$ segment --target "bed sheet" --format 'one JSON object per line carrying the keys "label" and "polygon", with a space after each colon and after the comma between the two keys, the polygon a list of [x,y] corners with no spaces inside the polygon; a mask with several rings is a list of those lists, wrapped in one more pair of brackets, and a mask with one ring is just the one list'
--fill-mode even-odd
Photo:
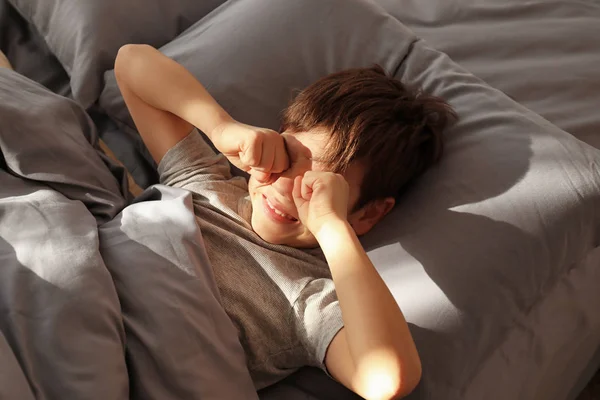
{"label": "bed sheet", "polygon": [[518,102],[580,139],[600,149],[600,30],[600,0],[501,0],[374,0],[399,20],[404,23],[433,47],[448,54],[452,59],[492,86],[503,91]]}

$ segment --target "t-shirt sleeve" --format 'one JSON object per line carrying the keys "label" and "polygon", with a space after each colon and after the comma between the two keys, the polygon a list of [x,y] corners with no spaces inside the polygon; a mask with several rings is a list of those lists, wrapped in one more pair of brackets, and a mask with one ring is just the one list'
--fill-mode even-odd
{"label": "t-shirt sleeve", "polygon": [[238,213],[238,201],[247,195],[247,183],[243,177],[233,177],[230,170],[230,166],[225,156],[216,153],[205,141],[196,128],[195,128],[190,134],[170,149],[164,156],[158,166],[160,183],[165,185],[188,190],[194,194],[194,198],[204,204],[210,203],[215,207],[233,215]]}
{"label": "t-shirt sleeve", "polygon": [[325,364],[325,358],[328,347],[335,336],[344,326],[342,316],[333,281],[328,278],[318,278],[310,282],[302,291],[300,295],[294,304],[294,309],[299,322],[298,325],[298,335],[308,353],[309,360],[311,362],[310,366],[318,367],[327,372]]}
{"label": "t-shirt sleeve", "polygon": [[193,129],[187,136],[166,152],[158,166],[158,170],[160,179],[160,183],[168,186],[177,187],[186,189],[189,184],[203,180],[230,179],[231,175],[229,165],[227,159],[221,154],[216,154],[210,146],[205,141],[199,133],[197,129]]}

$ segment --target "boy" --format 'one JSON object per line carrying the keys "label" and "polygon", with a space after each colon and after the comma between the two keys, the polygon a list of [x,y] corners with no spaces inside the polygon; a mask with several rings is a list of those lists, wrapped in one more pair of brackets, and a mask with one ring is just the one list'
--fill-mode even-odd
{"label": "boy", "polygon": [[[190,190],[194,197],[194,207],[226,311],[234,323],[247,356],[247,363],[257,389],[270,385],[304,365],[320,366],[351,390],[368,399],[399,398],[412,391],[421,377],[421,364],[403,314],[356,237],[367,232],[392,209],[399,191],[440,157],[442,146],[441,132],[453,113],[441,99],[410,92],[401,83],[386,76],[381,67],[351,70],[324,77],[302,92],[284,113],[281,133],[241,124],[228,115],[188,71],[153,48],[142,45],[127,45],[120,49],[115,65],[117,82],[143,141],[158,164],[161,183]],[[242,178],[232,178],[227,160],[251,175],[248,183]],[[222,155],[216,155],[193,127],[205,133]]]}

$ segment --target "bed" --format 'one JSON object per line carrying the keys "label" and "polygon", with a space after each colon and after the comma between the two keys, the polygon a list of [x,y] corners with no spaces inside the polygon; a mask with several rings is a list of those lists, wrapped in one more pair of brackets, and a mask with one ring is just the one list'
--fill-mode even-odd
{"label": "bed", "polygon": [[[121,193],[132,189],[127,174],[143,189],[157,182],[155,168],[137,135],[115,84],[111,63],[118,45],[132,41],[152,44],[190,69],[233,116],[245,122],[278,129],[278,113],[296,89],[327,73],[344,68],[378,63],[401,80],[448,99],[461,119],[449,132],[445,159],[409,191],[391,216],[362,242],[405,313],[424,363],[423,381],[409,399],[574,399],[600,364],[600,290],[600,151],[600,70],[594,67],[600,62],[600,4],[594,1],[478,1],[307,0],[291,3],[257,0],[190,2],[152,2],[160,12],[134,17],[137,1],[117,2],[125,11],[76,14],[81,19],[80,36],[58,30],[68,2],[53,0],[47,8],[26,0],[0,3],[0,46],[19,72],[58,94],[74,99],[68,107],[86,109],[88,123],[119,161],[102,159],[119,181]],[[118,319],[114,301],[132,305],[135,312],[121,311],[136,322],[151,313],[150,304],[135,302],[136,282],[120,268],[125,253],[147,258],[146,248],[170,258],[157,239],[136,237],[137,227],[125,231],[118,225],[131,214],[152,225],[155,213],[177,220],[163,209],[184,211],[182,194],[150,189],[130,208],[114,207],[99,214],[107,220],[97,234],[103,252],[93,257],[100,264],[103,258],[116,285],[108,309]],[[258,393],[261,399],[332,399],[357,398],[318,370],[307,368]],[[114,370],[133,367],[131,398],[168,398],[176,394],[161,392],[161,381],[149,360],[161,360],[170,367],[168,377],[187,372],[170,365],[167,350],[147,355],[148,341],[129,341],[128,366],[116,360]],[[28,370],[11,326],[1,325],[7,343],[26,379],[22,386],[44,392],[44,372]],[[240,358],[235,342],[225,342],[220,350],[232,360]],[[171,242],[189,240],[194,234],[183,229],[166,234]],[[0,217],[3,241],[15,241],[7,217]],[[239,388],[247,387],[238,365],[232,362],[221,369],[240,378]],[[121,346],[129,331],[123,326],[111,332]],[[140,246],[120,248],[125,233]],[[166,332],[156,331],[156,340],[174,341]],[[126,26],[121,35],[106,35],[116,26]],[[114,387],[124,387],[122,374],[115,374]],[[198,358],[195,365],[208,365],[213,360]],[[104,273],[101,282],[110,289],[110,278]],[[6,143],[5,158],[15,150]],[[160,309],[166,305],[157,300],[152,305]],[[181,345],[168,351],[185,352]],[[52,177],[43,178],[56,187]],[[177,381],[183,389],[190,383]]]}

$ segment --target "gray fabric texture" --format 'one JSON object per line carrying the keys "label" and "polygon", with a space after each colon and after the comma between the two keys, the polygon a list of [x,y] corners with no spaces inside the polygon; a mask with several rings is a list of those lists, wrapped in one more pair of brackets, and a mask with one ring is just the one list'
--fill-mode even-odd
{"label": "gray fabric texture", "polygon": [[409,321],[415,325],[413,332],[424,364],[425,377],[418,394],[420,398],[470,399],[544,399],[551,392],[557,398],[570,389],[577,376],[572,373],[564,374],[565,367],[580,371],[588,360],[568,358],[590,336],[597,347],[600,329],[600,316],[594,310],[600,299],[597,287],[600,282],[599,216],[600,195],[599,152],[526,109],[455,64],[444,54],[429,47],[422,41],[416,41],[396,76],[448,100],[460,116],[459,122],[447,132],[447,150],[440,164],[423,177],[407,194],[393,214],[364,239],[370,255],[392,290]]}
{"label": "gray fabric texture", "polygon": [[[0,331],[18,363],[7,366],[3,356],[1,363],[13,376],[21,374],[25,377],[30,392],[40,399],[84,399],[126,398],[128,393],[127,372],[123,355],[125,343],[117,295],[98,249],[97,225],[114,217],[125,202],[120,193],[118,183],[90,144],[96,133],[83,111],[67,100],[55,95],[12,71],[0,68],[0,148],[3,164],[0,168],[0,299]],[[13,385],[0,385],[0,398],[9,398],[19,381]]]}
{"label": "gray fabric texture", "polygon": [[[320,77],[332,72],[353,67],[366,67],[378,63],[388,71],[394,72],[405,56],[414,37],[410,32],[375,4],[361,0],[306,0],[295,2],[280,2],[269,0],[232,0],[220,7],[160,50],[186,67],[202,82],[221,105],[231,113],[233,117],[250,124],[279,129],[279,112],[293,97],[296,91],[305,87]],[[129,128],[135,128],[125,106],[114,77],[114,70],[105,74],[106,83],[99,104],[109,115]]]}
{"label": "gray fabric texture", "polygon": [[[582,358],[570,359],[580,341],[598,344],[600,319],[595,307],[600,302],[596,288],[600,282],[598,263],[600,187],[598,151],[582,143],[450,61],[444,54],[432,49],[368,2],[306,1],[265,6],[263,1],[229,2],[161,50],[190,69],[234,116],[241,121],[277,129],[279,112],[286,105],[293,88],[302,88],[318,77],[335,70],[378,62],[406,83],[424,87],[425,91],[445,98],[455,107],[461,120],[447,133],[446,157],[407,193],[391,216],[362,240],[408,319],[424,364],[424,380],[411,399],[544,399],[552,390],[556,398],[576,380],[579,369],[588,362]],[[111,74],[107,72],[107,82],[100,103],[119,123],[133,127]],[[299,398],[310,384],[298,378]],[[291,377],[285,385],[295,384]]]}
{"label": "gray fabric texture", "polygon": [[70,76],[72,96],[86,109],[96,101],[103,85],[102,76],[105,71],[112,69],[118,49],[125,43],[143,43],[160,46],[177,36],[181,32],[224,2],[224,0],[101,0],[81,1],[59,0],[9,0],[27,21],[31,22]]}
{"label": "gray fabric texture", "polygon": [[0,181],[0,381],[0,398],[37,399],[252,399],[257,397],[235,329],[222,306],[199,228],[196,224],[190,192],[163,186],[149,189],[136,203],[125,208],[127,188],[117,166],[95,149],[96,133],[90,119],[76,103],[47,91],[43,87],[12,71],[0,68]]}
{"label": "gray fabric texture", "polygon": [[248,196],[248,188],[245,178],[231,176],[228,160],[222,155],[216,155],[195,129],[190,134],[167,152],[158,167],[161,183],[191,191],[194,196],[194,208],[225,309],[237,328],[247,357],[247,364],[258,390],[282,379],[303,366],[316,366],[325,370],[324,360],[327,349],[332,339],[343,326],[342,316],[329,269],[320,251],[304,251],[287,246],[270,245],[253,232],[250,223],[252,205]]}
{"label": "gray fabric texture", "polygon": [[146,191],[112,220],[99,228],[100,252],[113,280],[121,307],[127,346],[127,364],[131,391],[130,398],[143,400],[154,399],[256,399],[257,395],[245,361],[245,355],[234,326],[223,308],[211,265],[206,249],[203,228],[196,223],[192,197],[189,192],[162,186],[153,186]]}
{"label": "gray fabric texture", "polygon": [[[60,63],[48,48],[47,44],[34,27],[25,20],[7,0],[0,0],[0,50],[5,53],[17,72],[41,84],[56,93],[70,97],[71,92],[69,78]],[[150,158],[146,156],[147,151],[136,144],[136,139],[124,134],[105,114],[88,110],[96,127],[100,137],[123,163],[139,185],[145,188],[158,182],[158,176],[156,172],[156,166]]]}
{"label": "gray fabric texture", "polygon": [[70,89],[68,76],[56,58],[49,50],[44,40],[30,24],[5,0],[0,0],[0,49],[7,57],[16,71],[33,80],[40,83],[54,92],[66,96],[70,95]]}
{"label": "gray fabric texture", "polygon": [[375,0],[391,14],[428,42],[433,47],[448,54],[453,60],[492,86],[501,90],[518,102],[580,139],[600,149],[600,68],[596,67],[600,64],[600,2],[593,0],[570,1],[566,0],[553,1],[539,0],[524,1],[516,0],[482,0],[475,2],[468,0],[405,0]]}

